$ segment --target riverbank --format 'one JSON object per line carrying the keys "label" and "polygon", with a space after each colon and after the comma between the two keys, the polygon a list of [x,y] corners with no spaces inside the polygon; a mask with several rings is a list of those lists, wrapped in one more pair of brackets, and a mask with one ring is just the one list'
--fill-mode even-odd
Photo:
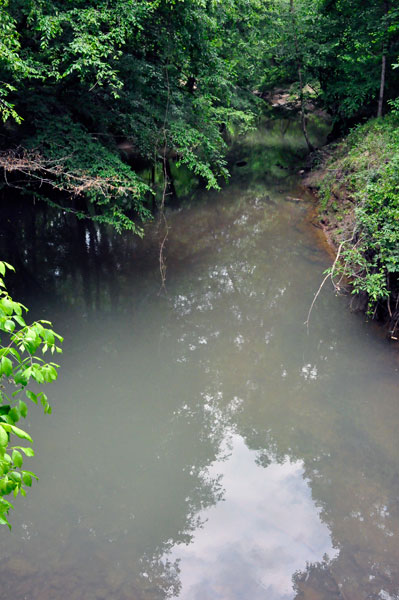
{"label": "riverbank", "polygon": [[399,336],[399,144],[399,119],[391,114],[383,119],[374,119],[356,128],[345,138],[324,147],[312,156],[312,168],[303,183],[317,195],[317,209],[313,220],[322,230],[329,245],[339,257],[332,274],[338,291],[345,291],[353,295],[352,309],[364,311],[369,317],[377,319],[385,324],[390,338],[396,341]]}

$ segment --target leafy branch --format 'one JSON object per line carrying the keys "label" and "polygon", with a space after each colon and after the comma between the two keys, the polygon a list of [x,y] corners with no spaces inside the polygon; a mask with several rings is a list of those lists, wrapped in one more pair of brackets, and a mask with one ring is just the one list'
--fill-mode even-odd
{"label": "leafy branch", "polygon": [[57,379],[59,365],[53,362],[47,362],[36,354],[40,349],[43,355],[49,351],[53,354],[62,352],[60,345],[64,339],[53,331],[50,321],[40,320],[27,325],[23,316],[28,310],[24,305],[12,299],[5,288],[4,277],[6,270],[15,270],[7,263],[0,260],[0,431],[0,524],[11,526],[8,520],[8,512],[14,507],[5,497],[11,494],[15,497],[20,493],[25,496],[27,487],[31,487],[33,479],[39,479],[33,472],[22,469],[24,462],[24,456],[30,457],[34,456],[34,451],[30,446],[10,445],[14,437],[33,443],[30,435],[15,424],[27,416],[28,407],[25,401],[20,398],[24,390],[26,398],[35,404],[41,403],[45,414],[50,414],[51,410],[46,393],[41,392],[37,393],[27,387],[32,383],[40,384],[51,383]]}

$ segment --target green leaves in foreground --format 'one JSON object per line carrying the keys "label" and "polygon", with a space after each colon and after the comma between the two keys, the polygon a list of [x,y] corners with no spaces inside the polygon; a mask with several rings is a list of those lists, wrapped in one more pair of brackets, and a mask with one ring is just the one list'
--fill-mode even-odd
{"label": "green leaves in foreground", "polygon": [[60,344],[64,339],[52,330],[50,322],[41,320],[27,326],[23,316],[28,309],[20,303],[13,301],[7,292],[3,278],[7,269],[13,270],[12,266],[0,260],[0,525],[5,524],[11,528],[8,518],[9,510],[14,507],[5,497],[12,494],[16,497],[19,493],[26,495],[25,487],[31,487],[33,479],[38,479],[34,473],[23,469],[26,457],[34,457],[34,450],[29,446],[14,445],[20,440],[32,443],[32,438],[28,433],[15,424],[27,416],[28,404],[20,397],[24,391],[26,399],[36,404],[40,403],[46,414],[51,414],[51,409],[46,394],[26,388],[32,383],[40,384],[51,383],[57,379],[59,365],[53,362],[47,362],[36,354],[40,351],[44,356],[48,351],[52,354],[61,352]]}

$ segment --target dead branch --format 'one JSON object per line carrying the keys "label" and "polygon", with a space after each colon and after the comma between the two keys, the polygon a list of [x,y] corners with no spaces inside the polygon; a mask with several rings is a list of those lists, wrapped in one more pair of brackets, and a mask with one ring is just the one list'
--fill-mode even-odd
{"label": "dead branch", "polygon": [[334,288],[337,293],[340,291],[340,287],[334,281],[334,272],[338,261],[340,257],[341,252],[343,245],[353,239],[353,233],[350,239],[345,240],[340,243],[334,262],[331,268],[322,281],[314,297],[309,310],[307,318],[304,324],[306,325],[309,334],[309,323],[312,310],[319,295],[324,285],[328,279],[331,279]]}
{"label": "dead branch", "polygon": [[93,176],[86,173],[68,170],[66,163],[70,156],[52,160],[46,159],[38,152],[34,150],[27,150],[20,147],[15,149],[0,152],[0,169],[3,169],[6,183],[11,187],[22,187],[11,183],[7,177],[8,173],[19,173],[27,177],[27,181],[36,180],[40,186],[46,184],[59,191],[66,191],[76,196],[93,190],[105,196],[110,194],[119,195],[137,195],[139,190],[135,185],[126,185],[125,181],[112,177]]}

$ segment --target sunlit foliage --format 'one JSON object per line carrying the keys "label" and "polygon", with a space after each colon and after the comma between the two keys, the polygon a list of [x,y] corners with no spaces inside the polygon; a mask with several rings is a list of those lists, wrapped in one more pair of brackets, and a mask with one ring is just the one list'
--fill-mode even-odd
{"label": "sunlit foliage", "polygon": [[6,524],[10,527],[7,516],[12,505],[6,496],[11,495],[26,494],[26,487],[31,487],[33,479],[37,479],[36,475],[24,467],[25,457],[35,456],[31,446],[21,446],[19,440],[25,440],[32,443],[32,438],[28,433],[15,424],[27,416],[28,407],[23,397],[36,404],[41,403],[46,415],[51,412],[46,393],[30,390],[32,385],[49,383],[57,379],[58,364],[51,362],[47,362],[37,355],[40,350],[43,355],[49,351],[53,354],[61,352],[60,343],[64,339],[51,329],[51,323],[41,320],[27,325],[23,316],[27,311],[26,307],[11,298],[5,289],[4,276],[7,269],[13,269],[10,264],[0,261],[0,525]]}

